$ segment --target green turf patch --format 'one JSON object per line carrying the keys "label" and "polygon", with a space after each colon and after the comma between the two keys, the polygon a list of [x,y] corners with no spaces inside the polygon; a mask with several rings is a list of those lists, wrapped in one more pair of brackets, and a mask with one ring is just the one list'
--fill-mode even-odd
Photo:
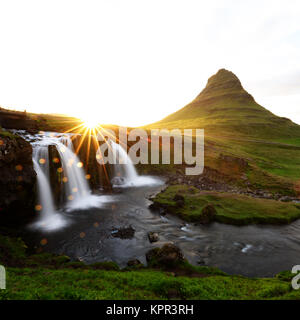
{"label": "green turf patch", "polygon": [[[203,213],[203,209],[208,205],[212,205],[216,211],[214,221],[231,224],[242,225],[259,223],[268,224],[274,224],[289,223],[300,217],[300,205],[295,203],[289,202],[289,203],[268,199],[254,198],[244,195],[210,191],[200,191],[196,188],[185,185],[171,185],[161,192],[153,199],[154,207],[162,207],[169,213],[174,214],[187,221],[196,222],[201,221]],[[178,205],[178,201],[174,201],[175,195],[181,195],[184,199],[184,205]]]}

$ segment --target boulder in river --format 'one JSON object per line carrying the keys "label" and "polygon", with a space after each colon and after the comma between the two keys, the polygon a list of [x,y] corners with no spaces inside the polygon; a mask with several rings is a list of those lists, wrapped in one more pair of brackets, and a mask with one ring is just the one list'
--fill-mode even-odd
{"label": "boulder in river", "polygon": [[131,226],[129,227],[121,228],[117,229],[113,229],[111,232],[111,235],[116,238],[125,239],[132,239],[134,236],[135,231]]}
{"label": "boulder in river", "polygon": [[131,259],[133,260],[129,260],[127,263],[127,266],[130,267],[142,266],[142,263],[137,259]]}
{"label": "boulder in river", "polygon": [[181,251],[178,247],[171,243],[167,243],[169,244],[165,244],[162,248],[156,248],[152,249],[146,253],[146,259],[150,267],[174,267],[181,263],[185,261],[184,257]]}
{"label": "boulder in river", "polygon": [[154,232],[149,232],[148,234],[148,238],[151,243],[156,242],[159,240],[159,236],[158,233]]}

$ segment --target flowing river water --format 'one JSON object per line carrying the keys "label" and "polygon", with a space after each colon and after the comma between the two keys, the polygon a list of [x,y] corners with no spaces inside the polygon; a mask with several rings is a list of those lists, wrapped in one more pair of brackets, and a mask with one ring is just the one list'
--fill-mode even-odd
{"label": "flowing river water", "polygon": [[[263,277],[272,276],[283,270],[291,270],[292,266],[300,263],[300,220],[286,226],[234,226],[216,223],[209,225],[200,225],[188,224],[178,218],[168,215],[162,216],[157,212],[151,211],[148,207],[151,202],[147,199],[152,195],[160,190],[164,186],[147,186],[141,187],[124,188],[118,193],[107,198],[107,202],[100,208],[60,213],[70,222],[68,226],[60,230],[50,232],[40,232],[36,234],[37,244],[40,239],[48,239],[45,249],[55,253],[64,254],[88,263],[103,261],[114,261],[124,268],[128,260],[136,258],[145,263],[145,253],[150,249],[168,242],[172,242],[181,248],[185,256],[192,264],[214,266],[228,273]],[[114,237],[114,232],[120,228],[131,227],[135,230],[133,239],[123,239]],[[148,239],[147,234],[150,230],[159,233],[159,242],[151,244]]]}
{"label": "flowing river water", "polygon": [[[272,276],[283,270],[291,270],[294,265],[300,264],[300,219],[289,225],[277,226],[264,225],[234,226],[216,223],[205,225],[189,224],[174,216],[164,215],[149,209],[151,202],[149,198],[164,188],[164,184],[159,178],[138,176],[130,161],[130,166],[124,175],[128,182],[121,187],[116,187],[112,195],[104,195],[97,191],[93,195],[87,186],[82,186],[80,177],[85,173],[77,169],[70,173],[70,183],[77,183],[76,189],[84,188],[81,196],[72,207],[69,202],[64,208],[53,211],[52,205],[48,200],[43,199],[49,210],[42,212],[39,220],[29,228],[37,247],[43,247],[43,250],[67,255],[74,259],[78,259],[87,263],[92,263],[104,261],[114,261],[124,268],[130,259],[137,259],[146,264],[145,253],[153,247],[160,247],[165,243],[171,242],[180,247],[188,261],[195,265],[204,265],[217,267],[230,274],[265,277]],[[49,188],[45,188],[47,177],[47,167],[42,167],[37,155],[42,153],[44,158],[48,155],[44,148],[48,141],[62,149],[65,137],[33,137],[23,134],[32,143],[34,150],[34,162],[40,186],[40,200],[49,192]],[[71,146],[67,144],[68,152],[61,154],[62,161],[68,162],[72,158],[77,159],[73,154]],[[150,231],[159,233],[159,242],[149,243],[148,235]],[[131,237],[120,238],[118,230],[130,227]],[[124,157],[124,153],[120,148],[119,155]],[[70,192],[70,188],[66,188],[66,192]]]}

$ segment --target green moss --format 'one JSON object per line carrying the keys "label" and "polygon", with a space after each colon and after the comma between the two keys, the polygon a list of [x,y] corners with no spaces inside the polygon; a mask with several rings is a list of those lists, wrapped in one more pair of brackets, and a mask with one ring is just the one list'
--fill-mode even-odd
{"label": "green moss", "polygon": [[115,270],[115,271],[119,270],[119,267],[115,262],[109,261],[105,262],[99,262],[89,265],[89,267],[98,270]]}
{"label": "green moss", "polygon": [[26,256],[26,251],[27,247],[23,241],[19,238],[13,238],[5,236],[4,236],[0,234],[0,264],[5,265],[11,265],[13,264],[22,265]]}
{"label": "green moss", "polygon": [[260,298],[274,298],[279,297],[291,291],[291,287],[290,284],[284,283],[273,283],[269,285],[262,289],[257,292],[257,297]]}
{"label": "green moss", "polygon": [[14,139],[17,137],[11,133],[7,131],[4,131],[0,125],[0,137],[8,137],[12,139]]}
{"label": "green moss", "polygon": [[84,262],[78,261],[72,261],[74,262],[70,262],[64,265],[66,266],[63,267],[67,268],[72,269],[87,269],[88,267]]}
{"label": "green moss", "polygon": [[67,256],[63,255],[59,256],[54,254],[48,253],[42,253],[40,254],[36,254],[28,257],[26,261],[26,265],[39,267],[41,265],[46,265],[50,267],[56,267],[56,268],[67,264],[70,260],[71,259]]}
{"label": "green moss", "polygon": [[0,299],[166,299],[170,298],[193,299],[300,299],[300,292],[293,291],[288,283],[275,279],[252,279],[236,276],[212,275],[200,278],[176,277],[168,272],[148,270],[123,272],[117,271],[66,269],[55,270],[51,269],[7,268],[7,290],[0,290]]}
{"label": "green moss", "polygon": [[[215,221],[226,223],[241,225],[256,223],[267,223],[274,224],[289,223],[300,217],[300,210],[299,205],[289,202],[289,203],[277,201],[269,199],[253,198],[245,195],[233,194],[224,192],[202,191],[195,192],[195,188],[191,189],[191,187],[184,185],[173,185],[157,195],[153,200],[155,207],[161,207],[165,208],[167,212],[180,216],[183,220],[194,222],[201,221],[202,213],[203,208],[209,204],[213,205],[216,211]],[[174,200],[175,194],[179,194],[184,197],[184,206],[180,208]]]}
{"label": "green moss", "polygon": [[291,271],[283,271],[279,273],[274,277],[277,279],[284,281],[291,282],[292,278],[295,277],[295,273],[294,275]]}

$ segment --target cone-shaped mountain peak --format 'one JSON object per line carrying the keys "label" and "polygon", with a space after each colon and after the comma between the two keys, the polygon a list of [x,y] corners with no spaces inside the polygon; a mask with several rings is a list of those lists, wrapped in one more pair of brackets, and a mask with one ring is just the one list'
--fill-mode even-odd
{"label": "cone-shaped mountain peak", "polygon": [[205,99],[207,98],[227,95],[233,95],[235,94],[241,97],[247,98],[253,100],[253,97],[245,91],[238,77],[232,72],[225,69],[220,69],[216,74],[212,76],[208,79],[206,87],[202,91],[197,97],[196,99]]}
{"label": "cone-shaped mountain peak", "polygon": [[217,73],[209,78],[206,86],[204,90],[205,91],[209,91],[218,89],[239,89],[239,90],[243,89],[240,81],[236,75],[230,71],[229,71],[225,69],[220,69]]}
{"label": "cone-shaped mountain peak", "polygon": [[206,133],[210,135],[235,135],[240,134],[258,138],[270,138],[294,135],[300,136],[300,126],[285,118],[278,117],[257,103],[254,99],[243,87],[237,76],[232,72],[225,69],[220,69],[217,73],[209,78],[205,87],[197,97],[189,104],[158,122],[149,126],[153,128],[204,128]]}

